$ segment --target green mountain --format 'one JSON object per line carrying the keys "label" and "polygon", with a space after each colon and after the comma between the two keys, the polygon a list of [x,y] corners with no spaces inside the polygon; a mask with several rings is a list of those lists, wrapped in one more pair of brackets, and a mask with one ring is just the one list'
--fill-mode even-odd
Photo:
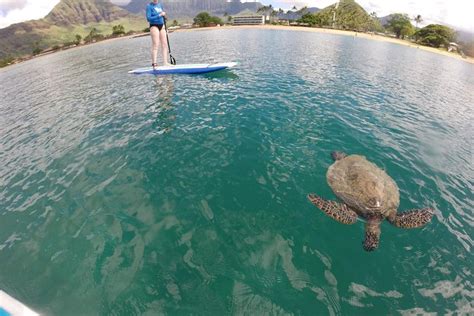
{"label": "green mountain", "polygon": [[92,28],[96,28],[103,34],[111,34],[113,26],[119,24],[123,25],[126,31],[133,30],[141,30],[145,28],[147,24],[143,16],[137,16],[111,3],[107,0],[61,0],[45,18],[41,19],[14,24],[6,28],[0,30],[0,36],[2,43],[0,46],[0,60],[9,56],[16,57],[31,54],[35,48],[41,50],[65,43],[74,41],[76,33],[84,38],[89,33]]}
{"label": "green mountain", "polygon": [[87,24],[105,21],[110,22],[130,15],[127,11],[111,3],[107,0],[62,0],[45,18],[46,21],[58,26],[67,26],[77,24]]}
{"label": "green mountain", "polygon": [[[213,15],[217,15],[222,16],[225,12],[229,15],[234,15],[244,10],[248,10],[255,12],[263,5],[259,2],[245,2],[243,3],[239,0],[162,0],[163,7],[171,21],[175,19],[180,20],[186,19],[191,20],[200,12],[207,12]],[[140,14],[145,14],[145,9],[150,0],[133,0],[128,4],[122,7],[131,13]]]}
{"label": "green mountain", "polygon": [[320,21],[320,25],[325,26],[332,26],[335,12],[335,21],[334,25],[336,28],[343,29],[363,31],[368,30],[373,22],[372,17],[358,4],[353,0],[341,0],[338,6],[335,4],[328,6],[315,14],[316,19]]}

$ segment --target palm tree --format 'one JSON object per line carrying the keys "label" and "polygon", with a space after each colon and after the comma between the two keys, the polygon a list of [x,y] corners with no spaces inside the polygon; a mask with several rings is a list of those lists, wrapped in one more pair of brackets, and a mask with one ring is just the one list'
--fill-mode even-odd
{"label": "palm tree", "polygon": [[275,15],[274,10],[272,5],[271,4],[267,6],[265,6],[265,5],[261,7],[257,10],[257,13],[262,13],[266,16],[269,15],[272,21]]}
{"label": "palm tree", "polygon": [[257,11],[257,13],[259,13],[266,12],[269,8],[271,5],[267,7],[267,6],[264,5],[260,7]]}
{"label": "palm tree", "polygon": [[422,15],[417,15],[414,19],[414,20],[416,24],[416,28],[418,29],[418,24],[422,22],[423,20],[421,16]]}
{"label": "palm tree", "polygon": [[277,11],[273,10],[272,10],[270,14],[271,23],[272,22],[276,21],[275,20],[276,15],[277,17]]}
{"label": "palm tree", "polygon": [[340,1],[339,0],[335,3],[334,7],[333,16],[332,27],[335,28],[336,28],[336,13],[338,9]]}
{"label": "palm tree", "polygon": [[299,11],[298,9],[298,13],[301,15],[304,15],[308,13],[310,13],[307,6],[302,7]]}

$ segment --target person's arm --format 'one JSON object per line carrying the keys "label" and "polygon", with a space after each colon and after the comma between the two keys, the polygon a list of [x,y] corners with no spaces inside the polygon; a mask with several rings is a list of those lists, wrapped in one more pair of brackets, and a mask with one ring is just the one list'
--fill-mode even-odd
{"label": "person's arm", "polygon": [[156,18],[157,13],[156,12],[151,6],[147,6],[146,14],[147,18],[147,20],[150,22],[155,16]]}
{"label": "person's arm", "polygon": [[162,12],[160,14],[161,17],[165,18],[166,14],[166,12],[165,12],[163,7],[161,3],[160,5]]}

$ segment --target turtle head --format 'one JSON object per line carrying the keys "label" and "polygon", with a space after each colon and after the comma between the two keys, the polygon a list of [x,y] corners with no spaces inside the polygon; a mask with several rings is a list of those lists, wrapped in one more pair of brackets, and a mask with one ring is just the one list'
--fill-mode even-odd
{"label": "turtle head", "polygon": [[333,151],[331,155],[334,161],[340,160],[348,156],[344,153],[339,151]]}
{"label": "turtle head", "polygon": [[365,232],[365,238],[363,242],[363,246],[364,250],[369,251],[373,251],[378,248],[380,237],[380,221],[376,220],[370,220],[366,223]]}
{"label": "turtle head", "polygon": [[378,179],[374,179],[374,181],[367,181],[364,188],[365,199],[364,201],[365,207],[369,213],[376,214],[380,213],[384,207],[386,201],[385,188],[384,184],[379,181],[375,181]]}
{"label": "turtle head", "polygon": [[369,204],[367,208],[371,211],[379,211],[382,207],[382,203],[380,199],[378,198],[372,198],[368,201],[368,205]]}

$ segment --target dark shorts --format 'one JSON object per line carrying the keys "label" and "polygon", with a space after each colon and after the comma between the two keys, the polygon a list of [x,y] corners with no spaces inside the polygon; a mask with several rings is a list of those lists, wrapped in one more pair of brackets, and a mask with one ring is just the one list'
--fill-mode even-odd
{"label": "dark shorts", "polygon": [[150,29],[153,27],[157,27],[159,31],[161,31],[163,27],[163,24],[150,24]]}

